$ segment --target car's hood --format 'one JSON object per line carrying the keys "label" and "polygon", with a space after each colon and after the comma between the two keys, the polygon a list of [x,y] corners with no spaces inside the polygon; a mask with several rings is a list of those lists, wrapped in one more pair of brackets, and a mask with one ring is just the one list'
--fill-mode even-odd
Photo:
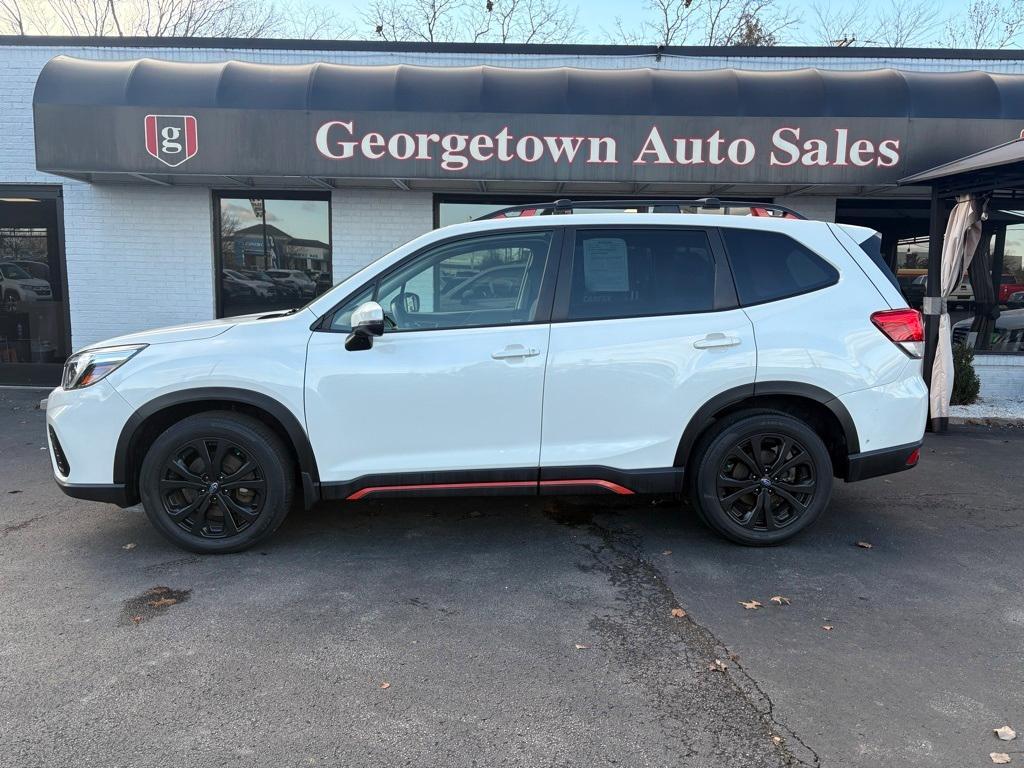
{"label": "car's hood", "polygon": [[261,318],[268,317],[266,312],[201,322],[143,331],[112,338],[85,347],[92,348],[131,344],[156,344],[200,340],[215,337],[238,325],[259,322]]}

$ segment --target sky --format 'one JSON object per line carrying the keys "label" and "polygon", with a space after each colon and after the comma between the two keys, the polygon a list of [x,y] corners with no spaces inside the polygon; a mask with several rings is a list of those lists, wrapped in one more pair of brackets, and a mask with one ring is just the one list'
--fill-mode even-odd
{"label": "sky", "polygon": [[[621,17],[625,21],[636,19],[645,12],[646,0],[562,0],[567,6],[579,8],[579,22],[587,31],[584,42],[607,43],[608,41],[601,28],[610,31],[614,29],[616,17]],[[889,6],[894,2],[914,2],[914,0],[787,0],[779,0],[779,6],[791,8],[796,17],[806,19],[813,6],[825,5],[837,9],[845,7],[854,1],[869,14]],[[368,4],[367,0],[325,0],[325,4],[335,8],[343,17],[358,18],[358,9]],[[927,5],[944,13],[951,13],[967,4],[967,0],[932,0]],[[784,41],[790,44],[808,44],[807,36],[810,32],[810,25],[798,23],[789,33],[790,40]]]}

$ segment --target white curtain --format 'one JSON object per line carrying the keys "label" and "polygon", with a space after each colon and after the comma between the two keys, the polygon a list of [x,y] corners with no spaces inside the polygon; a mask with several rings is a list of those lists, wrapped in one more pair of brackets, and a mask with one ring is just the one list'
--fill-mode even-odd
{"label": "white curtain", "polygon": [[943,299],[939,319],[938,342],[931,376],[930,409],[932,419],[948,418],[954,377],[951,341],[951,326],[945,300],[954,292],[966,273],[981,238],[983,206],[982,199],[976,195],[962,195],[957,197],[957,203],[949,215],[941,257],[941,295]]}

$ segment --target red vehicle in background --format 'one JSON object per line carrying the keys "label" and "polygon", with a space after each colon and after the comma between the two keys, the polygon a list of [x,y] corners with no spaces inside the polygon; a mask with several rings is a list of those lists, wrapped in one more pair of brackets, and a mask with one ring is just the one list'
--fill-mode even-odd
{"label": "red vehicle in background", "polygon": [[1011,274],[1003,274],[1001,277],[998,296],[998,304],[1005,304],[1008,302],[1010,295],[1024,290],[1024,284]]}

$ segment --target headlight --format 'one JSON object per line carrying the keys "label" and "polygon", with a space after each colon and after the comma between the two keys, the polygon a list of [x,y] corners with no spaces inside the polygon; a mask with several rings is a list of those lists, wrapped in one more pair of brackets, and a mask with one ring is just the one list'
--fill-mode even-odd
{"label": "headlight", "polygon": [[87,387],[101,380],[132,358],[148,345],[139,344],[107,347],[83,351],[71,356],[65,364],[62,380],[62,387],[67,390]]}

